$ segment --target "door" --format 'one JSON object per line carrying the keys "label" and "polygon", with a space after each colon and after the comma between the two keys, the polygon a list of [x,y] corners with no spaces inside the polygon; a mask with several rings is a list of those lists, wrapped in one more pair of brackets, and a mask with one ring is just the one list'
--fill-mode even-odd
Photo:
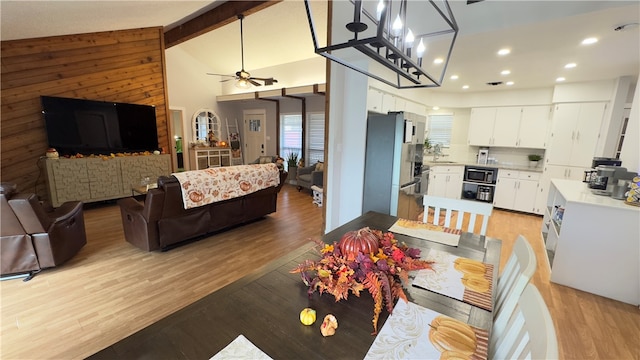
{"label": "door", "polygon": [[188,168],[188,156],[185,155],[184,146],[185,145],[184,138],[184,108],[172,108],[170,110],[170,126],[172,149],[172,167],[175,172],[183,171]]}
{"label": "door", "polygon": [[550,115],[550,106],[529,106],[523,108],[520,124],[518,146],[526,148],[535,148],[544,149],[546,144],[546,139],[549,125]]}
{"label": "door", "polygon": [[553,115],[553,128],[547,153],[547,160],[548,164],[561,165],[570,165],[572,148],[576,137],[575,130],[580,108],[580,104],[558,104]]}
{"label": "door", "polygon": [[517,144],[517,137],[519,129],[522,112],[522,107],[501,107],[497,109],[492,133],[493,135],[493,146],[515,147]]}
{"label": "door", "polygon": [[486,146],[491,145],[491,143],[496,113],[496,108],[473,108],[471,112],[469,127],[468,140],[469,145]]}
{"label": "door", "polygon": [[535,207],[536,198],[538,186],[538,181],[529,180],[525,180],[519,179],[517,185],[517,189],[516,196],[514,200],[513,210],[525,212],[533,212]]}
{"label": "door", "polygon": [[248,164],[261,156],[266,155],[265,143],[267,138],[265,137],[266,131],[266,115],[264,110],[245,110],[243,113],[243,117],[245,140],[245,158]]}
{"label": "door", "polygon": [[594,156],[599,135],[601,125],[605,109],[605,103],[585,103],[580,105],[580,109],[575,134],[575,138],[570,161],[568,165],[584,167],[589,167]]}
{"label": "door", "polygon": [[514,199],[516,195],[517,185],[517,179],[511,178],[501,177],[498,181],[496,185],[495,190],[493,201],[494,206],[499,208],[512,209],[514,203]]}

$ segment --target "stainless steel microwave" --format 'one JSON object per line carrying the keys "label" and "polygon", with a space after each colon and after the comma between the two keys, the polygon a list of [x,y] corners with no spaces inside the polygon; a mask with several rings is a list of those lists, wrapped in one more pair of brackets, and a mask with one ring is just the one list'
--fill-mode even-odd
{"label": "stainless steel microwave", "polygon": [[465,170],[464,180],[469,182],[473,182],[489,184],[495,184],[497,179],[497,169],[493,168],[471,167],[466,167]]}

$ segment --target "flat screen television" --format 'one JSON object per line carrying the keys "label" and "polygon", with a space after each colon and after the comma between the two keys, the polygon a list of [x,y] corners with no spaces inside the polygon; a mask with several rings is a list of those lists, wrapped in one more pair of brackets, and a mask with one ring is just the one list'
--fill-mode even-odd
{"label": "flat screen television", "polygon": [[48,96],[41,96],[42,112],[44,117],[49,146],[56,149],[60,155],[73,155],[79,153],[85,155],[136,152],[153,151],[158,149],[158,141],[155,106],[68,98]]}

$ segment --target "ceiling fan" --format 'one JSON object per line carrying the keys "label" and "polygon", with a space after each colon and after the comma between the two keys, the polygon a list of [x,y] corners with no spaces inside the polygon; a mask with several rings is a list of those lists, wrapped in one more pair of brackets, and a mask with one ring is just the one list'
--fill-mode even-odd
{"label": "ceiling fan", "polygon": [[[272,85],[278,81],[272,77],[266,78],[251,77],[250,73],[244,69],[244,56],[243,33],[243,23],[244,15],[240,14],[239,13],[238,18],[240,21],[241,49],[241,54],[242,68],[233,75],[218,74],[212,73],[207,73],[207,75],[214,75],[228,77],[232,78],[237,79],[236,86],[240,88],[248,88],[252,85],[257,86],[263,85],[257,81],[263,81],[265,86]],[[220,81],[223,82],[228,81],[232,79],[227,79]]]}

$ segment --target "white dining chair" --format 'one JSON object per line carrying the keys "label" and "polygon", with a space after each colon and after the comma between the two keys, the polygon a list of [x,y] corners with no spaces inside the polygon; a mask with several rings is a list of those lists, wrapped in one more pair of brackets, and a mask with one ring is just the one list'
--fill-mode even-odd
{"label": "white dining chair", "polygon": [[493,310],[494,316],[494,320],[492,332],[499,336],[503,333],[511,314],[516,306],[519,298],[535,272],[537,266],[537,262],[534,250],[524,236],[520,235],[515,242],[512,251],[502,272],[497,279],[497,284],[496,299]]}
{"label": "white dining chair", "polygon": [[[452,216],[457,212],[457,220],[454,229],[462,229],[464,214],[469,212],[470,216],[466,232],[474,232],[475,225],[478,215],[482,215],[482,223],[480,235],[486,235],[488,221],[493,209],[493,204],[468,200],[453,199],[426,195],[423,198],[424,211],[423,222],[426,223],[430,222],[436,225],[442,225],[450,228]],[[440,224],[439,218],[440,210],[446,210],[444,224]],[[434,207],[434,218],[429,222],[428,207]]]}
{"label": "white dining chair", "polygon": [[558,346],[556,334],[552,318],[547,306],[538,289],[530,282],[519,297],[513,312],[509,318],[504,334],[497,335],[492,329],[489,348],[489,359],[558,359]]}

